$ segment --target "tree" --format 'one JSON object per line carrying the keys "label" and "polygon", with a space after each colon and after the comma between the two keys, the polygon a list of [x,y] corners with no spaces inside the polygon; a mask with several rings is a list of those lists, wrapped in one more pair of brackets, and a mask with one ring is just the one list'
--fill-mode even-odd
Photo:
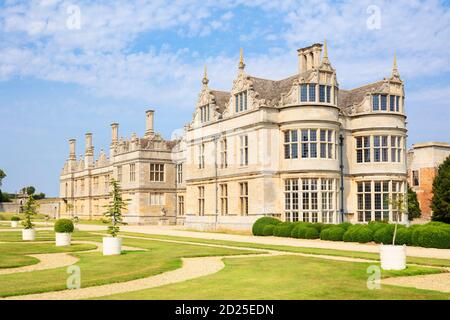
{"label": "tree", "polygon": [[411,221],[416,218],[418,218],[421,216],[421,212],[419,203],[417,198],[417,194],[408,186],[408,191],[407,195],[408,203],[408,219]]}
{"label": "tree", "polygon": [[108,232],[112,237],[116,237],[119,232],[119,225],[125,225],[122,218],[122,211],[126,210],[129,200],[124,200],[122,197],[120,185],[118,181],[112,179],[110,183],[112,187],[112,191],[110,193],[111,198],[110,204],[106,206],[107,210],[104,215],[109,221],[112,225],[108,226]]}
{"label": "tree", "polygon": [[393,236],[392,245],[395,245],[396,235],[397,235],[398,223],[406,212],[407,208],[406,200],[407,200],[406,196],[403,194],[399,194],[392,197],[394,198],[389,199],[389,202],[392,206],[392,208],[395,213],[393,216],[393,219],[395,223],[394,233]]}
{"label": "tree", "polygon": [[0,170],[0,188],[2,185],[2,180],[7,176],[5,172],[1,169]]}
{"label": "tree", "polygon": [[450,223],[450,155],[439,167],[437,174],[433,182],[433,189],[432,187],[433,196],[431,204],[432,212],[433,210],[432,220],[441,222]]}
{"label": "tree", "polygon": [[37,194],[33,194],[33,198],[36,200],[38,200],[45,199],[46,195],[45,194],[41,192],[42,193]]}
{"label": "tree", "polygon": [[22,193],[29,195],[33,195],[34,194],[36,190],[35,191],[35,187],[31,186],[27,186],[27,187],[22,188]]}
{"label": "tree", "polygon": [[37,214],[37,211],[39,207],[39,205],[34,198],[33,198],[30,194],[26,203],[25,202],[24,211],[25,218],[22,222],[22,226],[23,225],[25,229],[32,229],[34,226],[32,222],[32,218]]}

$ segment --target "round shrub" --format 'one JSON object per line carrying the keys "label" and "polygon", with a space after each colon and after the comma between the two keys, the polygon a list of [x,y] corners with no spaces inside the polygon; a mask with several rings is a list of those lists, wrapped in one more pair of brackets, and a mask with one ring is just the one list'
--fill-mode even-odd
{"label": "round shrub", "polygon": [[322,230],[320,234],[320,239],[323,240],[330,240],[330,229],[332,228],[326,228]]}
{"label": "round shrub", "polygon": [[343,237],[343,241],[346,242],[355,242],[357,241],[355,237],[355,236],[356,231],[363,227],[363,225],[356,224],[358,225],[353,225],[348,227],[347,231],[344,233]]}
{"label": "round shrub", "polygon": [[368,226],[372,231],[374,233],[378,230],[386,226],[387,224],[387,223],[376,221],[372,221],[368,223]]}
{"label": "round shrub", "polygon": [[368,227],[370,226],[360,226],[362,227],[356,229],[353,233],[352,236],[352,240],[356,242],[363,243],[367,243],[373,241],[373,231]]}
{"label": "round shrub", "polygon": [[273,232],[274,232],[275,225],[273,225],[270,224],[265,226],[264,225],[263,234],[261,235],[266,236],[273,236]]}
{"label": "round shrub", "polygon": [[374,234],[374,241],[377,243],[388,244],[392,244],[393,237],[395,226],[396,225],[386,224],[385,226],[377,230]]}
{"label": "round shrub", "polygon": [[323,224],[320,232],[325,231],[323,230],[328,229],[333,227],[336,225],[330,224]]}
{"label": "round shrub", "polygon": [[299,226],[297,229],[297,238],[304,239],[306,238],[306,232],[308,228],[309,228],[311,227]]}
{"label": "round shrub", "polygon": [[321,231],[324,225],[325,224],[319,223],[314,223],[310,225],[317,230],[320,235],[320,233]]}
{"label": "round shrub", "polygon": [[447,228],[443,227],[436,226],[430,225],[432,226],[424,226],[420,232],[418,236],[418,241],[420,246],[428,248],[437,248],[446,249],[450,248],[450,232]]}
{"label": "round shrub", "polygon": [[20,217],[15,215],[16,216],[12,216],[11,219],[11,221],[20,221],[21,220]]}
{"label": "round shrub", "polygon": [[264,227],[267,225],[277,225],[281,223],[281,221],[275,218],[269,217],[262,217],[255,221],[255,222],[252,227],[252,231],[253,235],[258,236],[262,236],[263,234]]}
{"label": "round shrub", "polygon": [[350,227],[352,226],[352,224],[348,222],[344,222],[337,225],[338,226],[346,230]]}
{"label": "round shrub", "polygon": [[282,237],[290,237],[291,235],[292,230],[295,226],[296,225],[290,222],[284,222],[279,224],[274,227],[273,235],[275,236]]}
{"label": "round shrub", "polygon": [[309,228],[305,228],[304,237],[304,239],[318,239],[319,237],[319,231],[315,228],[311,227],[307,227]]}
{"label": "round shrub", "polygon": [[413,230],[410,228],[400,228],[402,229],[398,229],[397,232],[395,242],[396,245],[411,245],[411,241],[412,235]]}
{"label": "round shrub", "polygon": [[344,228],[338,226],[334,226],[336,227],[333,227],[325,230],[329,230],[329,239],[327,240],[334,241],[343,241],[343,235],[344,235],[346,231]]}
{"label": "round shrub", "polygon": [[56,221],[54,227],[54,231],[57,233],[72,233],[74,230],[74,225],[72,221],[68,219],[60,219]]}

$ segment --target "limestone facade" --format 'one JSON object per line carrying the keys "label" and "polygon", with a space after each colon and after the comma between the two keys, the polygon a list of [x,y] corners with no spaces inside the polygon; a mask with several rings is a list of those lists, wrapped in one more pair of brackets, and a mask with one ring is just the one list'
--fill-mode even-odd
{"label": "limestone facade", "polygon": [[408,152],[408,182],[412,189],[416,192],[422,214],[421,219],[424,220],[430,220],[432,215],[431,202],[433,196],[432,189],[433,182],[439,167],[450,154],[450,143],[434,142],[427,142],[423,143],[414,144]]}
{"label": "limestone facade", "polygon": [[[130,140],[118,140],[118,125],[114,124],[109,159],[103,151],[96,161],[93,156],[92,136],[86,135],[86,155],[77,161],[75,154],[75,140],[70,142],[70,154],[61,176],[61,197],[65,203],[74,204],[72,214],[89,218],[100,217],[100,207],[108,202],[107,180],[112,177],[121,180],[125,196],[132,199],[125,219],[137,223],[160,223],[163,208],[171,223],[183,223],[188,227],[206,229],[213,228],[248,229],[258,217],[269,215],[285,220],[336,223],[343,220],[362,223],[374,220],[392,220],[398,216],[388,201],[406,191],[406,120],[404,105],[404,88],[395,59],[391,76],[380,81],[350,90],[340,90],[335,70],[329,61],[326,44],[315,44],[298,50],[299,69],[293,76],[277,81],[259,78],[247,74],[242,51],[236,77],[229,92],[210,89],[206,68],[202,82],[202,87],[191,122],[185,126],[184,136],[176,141],[166,141],[152,131],[153,112],[147,113],[147,134],[142,138],[133,135]],[[160,182],[153,181],[149,170],[153,164],[164,164],[164,179]],[[163,194],[164,202],[157,205],[149,199],[156,193]],[[405,223],[406,216],[398,218]]]}

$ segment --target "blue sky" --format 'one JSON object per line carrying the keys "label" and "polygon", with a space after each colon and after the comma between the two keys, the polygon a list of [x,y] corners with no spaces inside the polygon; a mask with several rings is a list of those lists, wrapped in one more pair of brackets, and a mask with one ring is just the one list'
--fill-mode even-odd
{"label": "blue sky", "polygon": [[145,128],[144,111],[151,108],[156,110],[155,127],[168,139],[174,131],[190,121],[201,85],[203,66],[207,64],[211,87],[228,91],[237,73],[239,48],[244,47],[248,74],[277,80],[297,72],[296,49],[327,39],[330,59],[337,71],[341,89],[348,89],[390,76],[393,56],[397,51],[399,70],[406,84],[406,106],[408,118],[409,144],[431,140],[450,141],[450,20],[450,5],[448,1],[290,1],[286,0],[172,1],[139,0],[119,1],[56,0],[26,1],[4,0],[0,3],[0,127],[0,166],[8,175],[3,184],[3,191],[14,192],[26,185],[35,185],[39,191],[55,197],[58,193],[58,176],[68,153],[68,139],[77,138],[77,155],[83,154],[85,132],[93,132],[96,154],[103,148],[108,149],[110,138],[109,123],[120,122],[120,135],[129,136],[134,132],[143,135]]}

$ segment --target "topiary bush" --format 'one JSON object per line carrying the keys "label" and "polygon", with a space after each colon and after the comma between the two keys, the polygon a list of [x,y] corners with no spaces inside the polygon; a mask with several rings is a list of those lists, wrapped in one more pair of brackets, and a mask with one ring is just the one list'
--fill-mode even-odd
{"label": "topiary bush", "polygon": [[273,225],[275,226],[283,222],[275,218],[271,217],[262,217],[255,221],[255,222],[252,227],[252,231],[253,235],[258,236],[262,236],[263,234],[264,227],[267,225]]}
{"label": "topiary bush", "polygon": [[317,230],[320,235],[320,233],[321,231],[324,226],[324,224],[320,223],[314,223],[310,225]]}
{"label": "topiary bush", "polygon": [[343,237],[343,241],[346,242],[356,242],[355,236],[355,232],[359,229],[363,227],[363,225],[357,224],[356,225],[352,225],[348,227],[347,231],[344,233]]}
{"label": "topiary bush", "polygon": [[343,235],[344,235],[346,231],[344,228],[338,226],[334,226],[336,227],[333,227],[325,230],[329,230],[329,240],[332,241],[343,241]]}
{"label": "topiary bush", "polygon": [[377,243],[388,244],[392,244],[393,237],[395,226],[396,225],[386,224],[387,225],[377,230],[374,234],[374,241]]}
{"label": "topiary bush", "polygon": [[273,232],[274,232],[275,225],[269,224],[270,225],[265,225],[263,230],[263,234],[261,235],[266,236],[273,236]]}
{"label": "topiary bush", "polygon": [[369,227],[364,225],[359,228],[355,229],[353,233],[352,234],[352,240],[356,242],[363,243],[367,243],[373,241],[373,232]]}
{"label": "topiary bush", "polygon": [[424,226],[420,229],[418,236],[418,242],[420,246],[428,248],[437,248],[446,249],[450,248],[450,232],[448,228],[440,226],[432,225]]}
{"label": "topiary bush", "polygon": [[388,223],[377,221],[372,221],[368,223],[368,226],[372,231],[374,233],[378,230],[386,226],[387,224]]}
{"label": "topiary bush", "polygon": [[74,225],[72,221],[68,219],[60,219],[56,221],[54,227],[54,231],[57,233],[72,233],[74,230]]}
{"label": "topiary bush", "polygon": [[290,237],[292,231],[295,226],[295,224],[290,222],[284,222],[279,224],[274,227],[273,235],[275,236],[282,237]]}
{"label": "topiary bush", "polygon": [[337,225],[338,226],[346,230],[348,230],[348,228],[352,226],[352,224],[348,222],[344,222]]}
{"label": "topiary bush", "polygon": [[21,220],[19,216],[14,215],[14,216],[11,217],[11,221],[20,221]]}
{"label": "topiary bush", "polygon": [[304,233],[304,239],[318,239],[320,235],[319,236],[319,232],[316,228],[312,227],[306,227]]}
{"label": "topiary bush", "polygon": [[397,245],[411,245],[412,242],[411,241],[413,230],[410,228],[400,228],[402,229],[398,229],[397,232],[395,243]]}

